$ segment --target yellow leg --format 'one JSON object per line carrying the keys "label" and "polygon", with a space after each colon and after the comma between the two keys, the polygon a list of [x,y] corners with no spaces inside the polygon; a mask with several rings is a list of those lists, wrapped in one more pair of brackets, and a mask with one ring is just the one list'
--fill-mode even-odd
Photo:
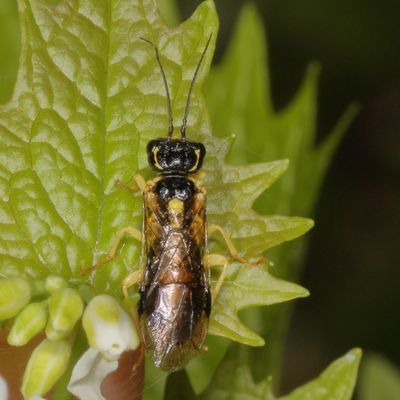
{"label": "yellow leg", "polygon": [[93,271],[106,264],[114,259],[117,253],[120,243],[126,235],[127,235],[136,239],[139,241],[142,241],[142,233],[137,229],[131,226],[127,226],[118,231],[114,240],[112,246],[110,250],[104,259],[96,263],[90,267],[83,269],[80,274],[85,275]]}
{"label": "yellow leg", "polygon": [[125,298],[129,297],[129,296],[128,292],[129,288],[142,281],[144,272],[143,268],[138,269],[132,272],[126,276],[122,283],[122,290]]}
{"label": "yellow leg", "polygon": [[214,304],[216,299],[225,279],[227,272],[227,268],[229,261],[225,256],[218,254],[210,254],[205,257],[205,264],[206,268],[210,268],[216,266],[222,266],[222,271],[219,276],[216,284],[212,291],[212,297],[211,295],[212,304]]}
{"label": "yellow leg", "polygon": [[[122,289],[124,297],[126,298],[130,297],[128,292],[129,288],[140,282],[143,279],[144,269],[142,268],[139,269],[132,272],[126,276],[122,283]],[[140,326],[140,322],[137,307],[131,307],[131,310],[130,310],[133,321],[136,327],[138,333],[140,334],[141,331]]]}
{"label": "yellow leg", "polygon": [[248,260],[241,257],[238,252],[236,248],[231,240],[224,230],[218,225],[212,224],[208,226],[208,234],[209,236],[213,234],[215,232],[219,232],[222,236],[225,242],[232,257],[233,258],[241,263],[253,266],[259,265],[265,263],[266,261],[269,262],[265,257],[261,257],[257,260],[254,262]]}
{"label": "yellow leg", "polygon": [[117,180],[114,185],[130,193],[135,193],[139,191],[143,192],[145,188],[146,184],[146,182],[142,175],[138,174],[134,174],[132,178],[135,182],[135,186],[131,187],[127,185],[123,182],[119,180]]}

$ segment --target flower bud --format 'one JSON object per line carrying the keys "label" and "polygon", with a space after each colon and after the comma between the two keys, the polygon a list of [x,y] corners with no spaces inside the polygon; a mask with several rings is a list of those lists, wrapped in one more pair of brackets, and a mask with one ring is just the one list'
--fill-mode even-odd
{"label": "flower bud", "polygon": [[49,320],[46,329],[46,336],[52,340],[58,340],[68,336],[81,316],[83,311],[83,302],[77,290],[70,288],[64,288],[58,290],[51,295],[48,300],[49,310]]}
{"label": "flower bud", "polygon": [[59,276],[55,275],[49,275],[46,279],[45,286],[47,291],[52,294],[61,289],[66,287],[67,283],[65,279]]}
{"label": "flower bud", "polygon": [[28,341],[44,329],[47,321],[47,302],[42,302],[40,303],[32,303],[25,307],[16,318],[8,335],[7,340],[10,345],[17,346],[25,345]]}
{"label": "flower bud", "polygon": [[31,298],[31,287],[28,281],[22,278],[16,277],[9,277],[11,278],[0,279],[0,321],[11,318],[18,314],[20,310],[24,308],[29,302]]}
{"label": "flower bud", "polygon": [[42,396],[48,392],[56,382],[64,373],[68,365],[71,349],[70,345],[66,340],[58,341],[52,341],[48,339],[45,339],[38,345],[31,355],[24,373],[21,391],[24,397],[28,399],[34,396]]}
{"label": "flower bud", "polygon": [[82,321],[88,340],[90,347],[100,351],[105,359],[109,361],[117,360],[122,352],[128,350],[137,348],[139,344],[139,338],[133,322],[130,316],[126,313],[115,299],[106,295],[100,295],[93,298],[87,306],[84,313]]}

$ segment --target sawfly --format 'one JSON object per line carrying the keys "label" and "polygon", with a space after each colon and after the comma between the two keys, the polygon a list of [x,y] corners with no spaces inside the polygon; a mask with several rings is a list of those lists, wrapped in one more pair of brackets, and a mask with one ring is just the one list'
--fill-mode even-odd
{"label": "sawfly", "polygon": [[[166,93],[168,118],[168,137],[151,140],[147,146],[148,164],[159,176],[146,182],[139,174],[134,175],[136,186],[143,192],[143,232],[129,226],[120,230],[106,259],[87,270],[91,270],[115,257],[119,243],[127,234],[141,241],[146,260],[144,268],[135,271],[127,276],[123,283],[123,293],[128,296],[128,288],[139,283],[138,317],[142,338],[146,349],[151,352],[156,366],[164,370],[173,371],[182,368],[194,355],[207,351],[204,342],[206,338],[211,308],[225,277],[228,260],[225,256],[214,254],[206,254],[207,236],[217,231],[222,235],[233,258],[250,265],[259,263],[252,263],[240,257],[230,239],[218,225],[206,225],[206,190],[195,174],[201,169],[206,152],[204,144],[186,139],[186,130],[192,91],[203,60],[211,40],[211,34],[196,66],[189,90],[179,138],[173,138],[174,129],[169,88],[157,45],[144,38],[140,38],[153,47],[161,73]],[[211,266],[222,266],[223,268],[218,280],[211,293],[210,270]],[[133,191],[122,183],[118,182],[118,186]]]}

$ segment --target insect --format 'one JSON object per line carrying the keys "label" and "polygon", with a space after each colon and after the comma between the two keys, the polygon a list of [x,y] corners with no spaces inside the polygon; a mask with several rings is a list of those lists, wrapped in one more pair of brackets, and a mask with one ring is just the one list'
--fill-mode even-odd
{"label": "insect", "polygon": [[[230,239],[220,227],[215,225],[206,226],[206,191],[196,174],[201,169],[206,150],[202,143],[185,139],[192,91],[201,65],[210,43],[210,35],[195,69],[189,90],[179,138],[173,138],[174,129],[168,84],[157,46],[148,40],[142,39],[154,48],[156,57],[161,73],[166,93],[169,125],[167,137],[151,140],[147,146],[147,154],[150,167],[158,173],[157,177],[146,182],[139,174],[134,175],[136,186],[143,192],[143,232],[129,226],[122,229],[117,234],[111,250],[104,260],[87,269],[91,270],[115,257],[120,242],[127,234],[141,241],[146,258],[146,268],[137,270],[127,276],[123,283],[123,291],[126,297],[130,287],[139,283],[140,299],[138,305],[139,324],[145,346],[152,354],[156,366],[169,371],[178,370],[197,354],[206,351],[205,342],[211,308],[225,277],[228,260],[225,256],[205,253],[207,236],[217,231],[222,235],[232,256],[243,263],[254,264],[240,257]],[[222,266],[223,268],[211,295],[210,270],[211,266]],[[119,186],[131,191],[138,190],[129,188],[118,181]]]}

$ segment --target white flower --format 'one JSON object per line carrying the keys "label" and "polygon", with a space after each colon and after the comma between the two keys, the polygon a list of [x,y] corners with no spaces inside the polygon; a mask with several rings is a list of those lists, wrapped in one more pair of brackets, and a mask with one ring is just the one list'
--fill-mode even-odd
{"label": "white flower", "polygon": [[8,400],[8,386],[6,381],[0,374],[0,399]]}
{"label": "white flower", "polygon": [[107,295],[98,295],[90,301],[85,310],[82,319],[82,323],[88,339],[89,344],[91,348],[84,353],[75,366],[72,373],[71,379],[68,385],[68,390],[77,397],[82,399],[99,400],[104,400],[100,388],[104,378],[118,367],[118,360],[120,356],[124,351],[136,349],[140,343],[138,335],[132,320],[115,299]]}
{"label": "white flower", "polygon": [[139,337],[131,317],[126,313],[115,299],[110,296],[104,295],[100,295],[93,298],[87,306],[83,315],[82,321],[90,346],[91,347],[101,352],[104,358],[109,361],[118,360],[123,351],[136,349],[140,342]]}
{"label": "white flower", "polygon": [[77,397],[81,399],[100,400],[105,400],[101,393],[101,385],[104,379],[108,374],[117,369],[118,365],[118,361],[113,361],[109,362],[105,360],[99,351],[91,348],[85,352],[74,367],[70,381],[68,385],[68,390]]}

